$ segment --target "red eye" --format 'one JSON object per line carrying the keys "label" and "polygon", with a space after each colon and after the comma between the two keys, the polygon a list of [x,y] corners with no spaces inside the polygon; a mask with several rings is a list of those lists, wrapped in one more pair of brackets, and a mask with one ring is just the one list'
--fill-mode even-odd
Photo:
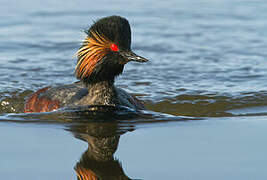
{"label": "red eye", "polygon": [[112,51],[118,51],[119,50],[117,45],[115,44],[111,44],[110,47]]}

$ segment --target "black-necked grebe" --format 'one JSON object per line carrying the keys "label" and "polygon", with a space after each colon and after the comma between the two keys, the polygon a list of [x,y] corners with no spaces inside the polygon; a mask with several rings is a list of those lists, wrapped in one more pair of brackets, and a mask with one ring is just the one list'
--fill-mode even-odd
{"label": "black-necked grebe", "polygon": [[46,112],[55,110],[62,107],[72,107],[94,105],[96,106],[101,105],[114,106],[121,105],[136,109],[144,109],[144,105],[136,98],[123,90],[114,86],[114,81],[115,77],[121,74],[125,64],[130,61],[145,62],[149,60],[137,55],[131,51],[131,31],[130,26],[127,20],[119,16],[111,16],[100,19],[96,22],[86,31],[87,36],[77,53],[78,58],[75,72],[76,76],[80,81],[72,84],[54,87],[47,87],[39,90],[30,96],[25,105],[25,112]]}

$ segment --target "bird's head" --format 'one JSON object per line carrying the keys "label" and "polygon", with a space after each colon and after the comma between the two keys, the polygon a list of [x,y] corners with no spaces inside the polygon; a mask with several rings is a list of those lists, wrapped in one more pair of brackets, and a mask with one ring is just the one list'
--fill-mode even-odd
{"label": "bird's head", "polygon": [[95,22],[86,32],[87,36],[77,53],[78,58],[75,72],[77,78],[89,83],[92,82],[96,82],[106,80],[113,82],[115,77],[122,73],[124,65],[130,61],[144,62],[149,61],[144,58],[133,53],[131,49],[131,31],[130,26],[127,20],[119,16],[109,16],[101,19]]}

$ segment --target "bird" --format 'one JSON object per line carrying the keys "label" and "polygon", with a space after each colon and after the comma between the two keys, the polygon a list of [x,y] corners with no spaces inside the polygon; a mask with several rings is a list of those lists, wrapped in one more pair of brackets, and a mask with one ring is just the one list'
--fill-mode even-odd
{"label": "bird", "polygon": [[123,72],[124,65],[131,61],[142,62],[147,62],[147,59],[134,53],[131,49],[131,30],[130,25],[127,19],[117,15],[105,17],[99,19],[92,24],[88,30],[85,30],[86,36],[76,54],[77,58],[77,62],[74,73],[78,81],[71,84],[64,85],[60,85],[53,87],[49,86],[36,91],[27,98],[24,107],[24,112],[28,113],[47,112],[54,111],[60,108],[71,107],[95,107],[91,110],[98,110],[98,108],[103,106],[112,107],[123,106],[137,110],[145,109],[144,104],[134,96],[128,93],[124,90],[115,86],[114,83],[115,79]]}

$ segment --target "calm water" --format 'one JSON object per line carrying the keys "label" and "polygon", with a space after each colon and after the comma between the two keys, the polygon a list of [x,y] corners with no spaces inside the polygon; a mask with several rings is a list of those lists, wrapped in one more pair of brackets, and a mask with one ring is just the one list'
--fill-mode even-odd
{"label": "calm water", "polygon": [[[101,177],[103,179],[180,179],[184,180],[203,179],[267,179],[266,137],[267,123],[267,2],[258,0],[251,1],[209,0],[202,0],[195,2],[183,0],[157,1],[147,1],[139,0],[128,2],[122,0],[110,1],[100,0],[96,2],[78,0],[74,1],[58,0],[37,1],[29,0],[18,1],[12,0],[0,0],[0,135],[1,139],[0,158],[0,179],[77,179],[78,174]],[[145,64],[131,63],[126,65],[123,75],[117,79],[116,84],[144,101],[148,109],[140,115],[128,109],[120,109],[113,113],[97,114],[79,112],[74,114],[67,111],[52,113],[22,114],[24,99],[32,92],[42,87],[52,85],[67,84],[76,81],[73,74],[76,61],[74,55],[84,37],[83,30],[89,27],[94,19],[115,14],[126,17],[132,26],[132,49],[151,61]]]}

